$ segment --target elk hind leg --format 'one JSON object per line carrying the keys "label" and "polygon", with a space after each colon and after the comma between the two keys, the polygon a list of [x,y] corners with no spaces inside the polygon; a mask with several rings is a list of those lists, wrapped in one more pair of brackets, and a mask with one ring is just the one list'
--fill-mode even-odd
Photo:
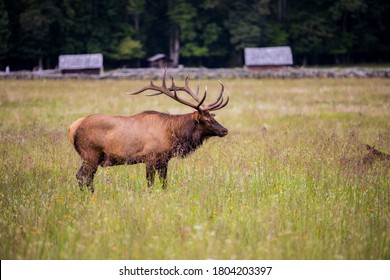
{"label": "elk hind leg", "polygon": [[90,193],[94,193],[93,180],[98,167],[98,165],[85,161],[83,161],[76,175],[79,184],[80,190],[83,190],[84,186],[88,186],[86,187],[92,192]]}
{"label": "elk hind leg", "polygon": [[152,187],[154,185],[155,173],[156,170],[154,165],[150,163],[146,163],[146,176],[148,187]]}
{"label": "elk hind leg", "polygon": [[164,190],[166,188],[168,163],[165,161],[154,161],[152,162],[146,163],[146,176],[148,184],[148,188],[154,185],[155,179],[155,174],[157,170],[159,177],[159,178],[162,183],[163,187]]}

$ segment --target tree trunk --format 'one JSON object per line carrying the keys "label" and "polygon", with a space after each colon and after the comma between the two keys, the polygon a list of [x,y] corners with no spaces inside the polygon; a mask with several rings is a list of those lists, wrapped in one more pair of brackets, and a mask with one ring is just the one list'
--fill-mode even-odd
{"label": "tree trunk", "polygon": [[177,67],[179,63],[180,48],[179,33],[179,27],[177,26],[173,26],[175,27],[172,27],[170,35],[170,58],[172,61],[172,65],[173,67]]}
{"label": "tree trunk", "polygon": [[278,20],[281,21],[285,18],[286,14],[287,5],[286,0],[278,0]]}
{"label": "tree trunk", "polygon": [[134,26],[135,30],[137,33],[137,35],[140,29],[140,18],[138,13],[135,13],[134,16]]}
{"label": "tree trunk", "polygon": [[51,69],[51,60],[49,55],[46,59],[46,68],[44,69]]}
{"label": "tree trunk", "polygon": [[43,56],[41,55],[39,55],[38,64],[38,70],[42,70],[43,68]]}

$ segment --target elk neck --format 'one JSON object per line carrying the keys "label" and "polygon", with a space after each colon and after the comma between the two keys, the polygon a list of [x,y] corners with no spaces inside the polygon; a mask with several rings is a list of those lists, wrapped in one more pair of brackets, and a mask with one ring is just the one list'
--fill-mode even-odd
{"label": "elk neck", "polygon": [[171,135],[172,135],[172,145],[174,157],[175,156],[185,157],[188,154],[196,150],[203,142],[207,137],[203,135],[197,124],[192,119],[192,114],[175,115],[172,115],[170,119],[169,119]]}

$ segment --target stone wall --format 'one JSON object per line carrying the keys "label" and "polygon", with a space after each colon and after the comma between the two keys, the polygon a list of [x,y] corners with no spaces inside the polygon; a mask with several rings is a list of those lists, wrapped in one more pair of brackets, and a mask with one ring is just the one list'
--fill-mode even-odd
{"label": "stone wall", "polygon": [[[251,78],[255,79],[272,78],[292,79],[309,78],[390,78],[390,68],[365,68],[361,67],[345,68],[316,68],[294,67],[288,67],[278,70],[253,71],[243,68],[222,68],[218,69],[198,68],[176,68],[168,69],[168,75],[171,75],[177,79],[183,78],[187,75],[192,79],[242,79]],[[133,68],[131,69],[119,69],[107,71],[100,75],[76,74],[62,74],[57,70],[27,71],[17,71],[8,73],[0,72],[0,79],[134,79],[142,79],[147,80],[154,79],[161,79],[163,70],[156,68]]]}

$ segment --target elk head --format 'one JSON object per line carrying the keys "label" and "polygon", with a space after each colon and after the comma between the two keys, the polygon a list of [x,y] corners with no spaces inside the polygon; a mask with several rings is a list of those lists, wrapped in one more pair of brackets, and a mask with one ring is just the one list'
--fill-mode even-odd
{"label": "elk head", "polygon": [[[198,85],[195,93],[189,86],[189,79],[187,75],[185,78],[185,86],[177,86],[174,82],[173,76],[171,79],[171,86],[167,88],[166,79],[166,73],[167,69],[165,68],[162,81],[162,86],[156,86],[151,79],[150,84],[133,93],[127,93],[132,95],[136,95],[148,90],[156,91],[146,96],[154,96],[164,94],[180,103],[196,110],[196,111],[192,113],[192,121],[197,124],[202,132],[203,135],[207,137],[216,136],[223,137],[228,134],[228,130],[225,128],[215,120],[215,114],[209,113],[223,108],[229,103],[229,95],[225,101],[223,95],[224,91],[224,86],[220,80],[221,90],[218,97],[214,102],[207,104],[205,102],[207,95],[207,87],[206,87],[203,95],[200,99],[199,92],[199,85]],[[184,99],[178,96],[178,92],[185,92],[196,102],[195,104]]]}
{"label": "elk head", "polygon": [[375,150],[375,146],[366,145],[366,149],[368,150],[368,154],[363,157],[363,160],[362,160],[364,164],[370,164],[374,163],[376,159],[383,161],[385,161],[390,160],[390,155],[382,152],[376,149]]}

